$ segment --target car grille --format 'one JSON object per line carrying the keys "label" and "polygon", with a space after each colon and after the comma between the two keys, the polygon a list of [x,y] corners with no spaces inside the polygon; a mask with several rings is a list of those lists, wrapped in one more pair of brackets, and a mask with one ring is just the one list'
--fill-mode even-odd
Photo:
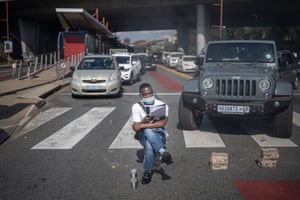
{"label": "car grille", "polygon": [[83,83],[93,83],[91,84],[98,83],[104,83],[107,81],[105,80],[82,80]]}
{"label": "car grille", "polygon": [[82,92],[89,93],[105,93],[106,91],[106,89],[95,89],[97,90],[93,89],[82,89]]}
{"label": "car grille", "polygon": [[257,82],[256,80],[250,80],[230,79],[218,79],[216,80],[216,84],[215,91],[217,96],[230,96],[243,97],[247,97],[256,96],[256,92]]}

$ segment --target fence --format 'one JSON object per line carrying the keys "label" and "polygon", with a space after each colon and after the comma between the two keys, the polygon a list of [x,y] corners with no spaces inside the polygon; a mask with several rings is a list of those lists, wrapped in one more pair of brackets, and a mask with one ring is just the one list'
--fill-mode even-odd
{"label": "fence", "polygon": [[12,64],[12,70],[1,73],[0,77],[2,80],[5,79],[19,79],[19,80],[33,77],[36,74],[44,70],[46,70],[52,67],[56,67],[57,80],[58,79],[60,79],[65,77],[65,76],[69,71],[70,66],[76,66],[84,56],[84,52],[80,52],[76,54],[71,55],[63,59],[59,59],[59,52],[53,52],[46,54],[42,54],[38,56],[29,59],[23,60],[15,60]]}

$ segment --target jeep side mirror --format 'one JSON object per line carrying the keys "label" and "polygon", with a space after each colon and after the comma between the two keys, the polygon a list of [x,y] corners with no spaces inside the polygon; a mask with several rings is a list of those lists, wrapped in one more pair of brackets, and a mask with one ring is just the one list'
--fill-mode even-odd
{"label": "jeep side mirror", "polygon": [[197,68],[201,69],[201,67],[203,64],[204,57],[203,59],[203,57],[199,57],[199,55],[196,59],[195,64],[199,67]]}

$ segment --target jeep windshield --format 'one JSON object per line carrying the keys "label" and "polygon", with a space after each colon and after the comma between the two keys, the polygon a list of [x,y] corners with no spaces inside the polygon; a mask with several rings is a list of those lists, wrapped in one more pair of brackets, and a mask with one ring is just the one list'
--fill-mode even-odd
{"label": "jeep windshield", "polygon": [[275,62],[275,58],[274,53],[275,50],[273,45],[269,43],[248,43],[242,42],[244,43],[233,42],[235,43],[213,43],[209,45],[207,50],[206,61],[207,63],[218,62],[233,62],[268,63],[273,63]]}

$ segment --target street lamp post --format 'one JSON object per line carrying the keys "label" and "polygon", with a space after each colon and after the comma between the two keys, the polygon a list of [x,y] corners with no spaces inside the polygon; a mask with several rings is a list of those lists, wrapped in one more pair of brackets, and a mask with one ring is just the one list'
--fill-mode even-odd
{"label": "street lamp post", "polygon": [[222,38],[223,22],[223,0],[219,0],[221,1],[218,3],[212,4],[215,6],[219,6],[220,8],[220,12],[219,25],[215,26],[212,27],[217,28],[219,28],[219,37],[220,41]]}

